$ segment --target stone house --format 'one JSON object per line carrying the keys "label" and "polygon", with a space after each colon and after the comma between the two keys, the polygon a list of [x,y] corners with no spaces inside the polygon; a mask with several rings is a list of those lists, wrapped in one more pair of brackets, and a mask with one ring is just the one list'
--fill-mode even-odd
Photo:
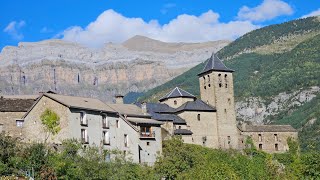
{"label": "stone house", "polygon": [[245,139],[250,136],[253,139],[254,143],[258,148],[267,152],[283,152],[288,150],[287,137],[297,138],[297,131],[289,125],[282,126],[278,125],[242,126],[238,127],[235,110],[233,82],[233,70],[226,67],[220,59],[214,53],[208,60],[203,70],[198,74],[200,86],[200,94],[201,98],[197,99],[194,95],[180,88],[176,87],[165,96],[159,100],[159,103],[144,103],[140,105],[147,112],[151,114],[153,119],[164,122],[162,126],[163,138],[168,138],[173,135],[181,135],[184,142],[188,143],[201,145],[212,148],[217,148],[226,149],[230,148],[237,149],[244,149]]}
{"label": "stone house", "polygon": [[[161,153],[162,142],[161,139],[161,122],[151,119],[150,115],[142,113],[141,109],[134,105],[118,104],[106,104],[97,99],[71,96],[67,96],[51,93],[43,93],[23,117],[24,125],[22,129],[25,142],[43,142],[45,141],[49,143],[60,144],[66,139],[78,139],[85,145],[95,145],[104,149],[113,150],[118,150],[124,153],[127,159],[131,159],[135,162],[150,164],[154,163],[158,154]],[[41,121],[40,116],[46,109],[50,109],[57,113],[60,118],[60,129],[59,133],[53,136],[46,131]]]}
{"label": "stone house", "polygon": [[23,116],[33,104],[38,96],[28,95],[19,95],[17,96],[1,96],[0,99],[0,132],[5,132],[7,135],[18,138],[22,135],[22,130],[23,122],[22,118]]}
{"label": "stone house", "polygon": [[241,148],[245,148],[244,142],[246,137],[250,137],[253,141],[253,143],[257,149],[262,150],[269,153],[282,153],[288,151],[289,149],[287,141],[289,137],[294,138],[292,139],[297,139],[298,134],[296,129],[289,125],[248,125],[244,123],[239,127],[241,138],[243,139],[240,139],[241,143],[240,146]]}

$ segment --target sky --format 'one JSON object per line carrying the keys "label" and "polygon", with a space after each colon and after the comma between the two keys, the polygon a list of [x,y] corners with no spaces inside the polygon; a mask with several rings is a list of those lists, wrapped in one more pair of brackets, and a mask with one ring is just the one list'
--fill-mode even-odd
{"label": "sky", "polygon": [[268,25],[280,23],[299,18],[311,16],[320,15],[320,0],[216,0],[121,0],[19,0],[0,0],[0,49],[8,45],[17,46],[19,42],[34,42],[49,39],[61,39],[79,43],[85,46],[96,48],[102,47],[107,42],[120,43],[136,35],[141,35],[167,42],[201,42],[228,39],[233,40],[248,32]]}

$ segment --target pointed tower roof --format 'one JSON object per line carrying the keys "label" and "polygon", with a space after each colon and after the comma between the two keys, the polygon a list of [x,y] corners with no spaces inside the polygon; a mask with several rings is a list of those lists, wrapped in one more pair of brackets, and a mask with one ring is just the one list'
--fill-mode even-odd
{"label": "pointed tower roof", "polygon": [[217,56],[217,55],[213,53],[211,57],[209,58],[207,63],[202,71],[197,75],[199,76],[210,71],[214,71],[229,72],[234,72],[234,70],[227,68],[223,63]]}
{"label": "pointed tower roof", "polygon": [[188,92],[184,90],[177,87],[176,86],[173,90],[159,100],[161,102],[167,99],[172,98],[181,97],[196,98],[195,96]]}

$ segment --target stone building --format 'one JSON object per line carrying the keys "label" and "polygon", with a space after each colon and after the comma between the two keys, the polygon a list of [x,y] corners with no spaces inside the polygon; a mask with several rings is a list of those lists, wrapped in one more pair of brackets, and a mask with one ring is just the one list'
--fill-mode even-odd
{"label": "stone building", "polygon": [[[50,93],[43,93],[23,117],[24,125],[22,129],[25,142],[45,142],[59,144],[66,139],[78,139],[84,144],[95,145],[102,148],[112,150],[121,150],[126,157],[133,160],[133,162],[151,164],[155,162],[157,154],[161,153],[162,147],[160,122],[152,119],[150,115],[142,113],[141,109],[134,105],[118,104],[106,104],[97,99],[71,96],[67,96]],[[58,134],[52,135],[46,131],[41,121],[40,116],[47,109],[53,110],[60,118],[60,130]]]}
{"label": "stone building", "polygon": [[5,132],[7,135],[18,138],[21,136],[22,130],[23,122],[22,118],[23,116],[33,104],[38,96],[28,95],[20,95],[18,96],[1,96],[0,99],[0,132]]}
{"label": "stone building", "polygon": [[287,137],[297,138],[297,131],[289,125],[282,126],[278,125],[267,125],[253,126],[251,125],[238,127],[235,110],[233,82],[233,70],[227,68],[214,53],[208,60],[203,70],[198,74],[200,86],[200,94],[201,98],[197,99],[194,95],[180,88],[176,87],[165,96],[159,100],[159,103],[144,103],[140,105],[147,112],[151,114],[152,118],[164,123],[162,126],[163,139],[168,138],[173,135],[181,135],[183,142],[201,145],[212,148],[229,149],[227,148],[240,149],[244,148],[246,138],[250,136],[253,140],[255,145],[262,150],[269,152],[283,152],[288,150]]}
{"label": "stone building", "polygon": [[250,137],[253,141],[253,143],[257,149],[262,150],[269,153],[282,153],[288,151],[289,149],[287,141],[289,137],[295,139],[297,139],[298,134],[296,129],[289,125],[248,125],[244,123],[240,126],[239,127],[241,137],[240,142],[241,140],[240,146],[241,148],[245,148],[244,143],[246,137]]}

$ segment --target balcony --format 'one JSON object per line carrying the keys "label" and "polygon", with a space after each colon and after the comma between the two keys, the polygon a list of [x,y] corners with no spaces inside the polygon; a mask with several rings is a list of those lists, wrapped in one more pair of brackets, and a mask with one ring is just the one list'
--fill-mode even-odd
{"label": "balcony", "polygon": [[140,132],[140,139],[154,139],[155,137],[155,131],[151,131],[153,132]]}

